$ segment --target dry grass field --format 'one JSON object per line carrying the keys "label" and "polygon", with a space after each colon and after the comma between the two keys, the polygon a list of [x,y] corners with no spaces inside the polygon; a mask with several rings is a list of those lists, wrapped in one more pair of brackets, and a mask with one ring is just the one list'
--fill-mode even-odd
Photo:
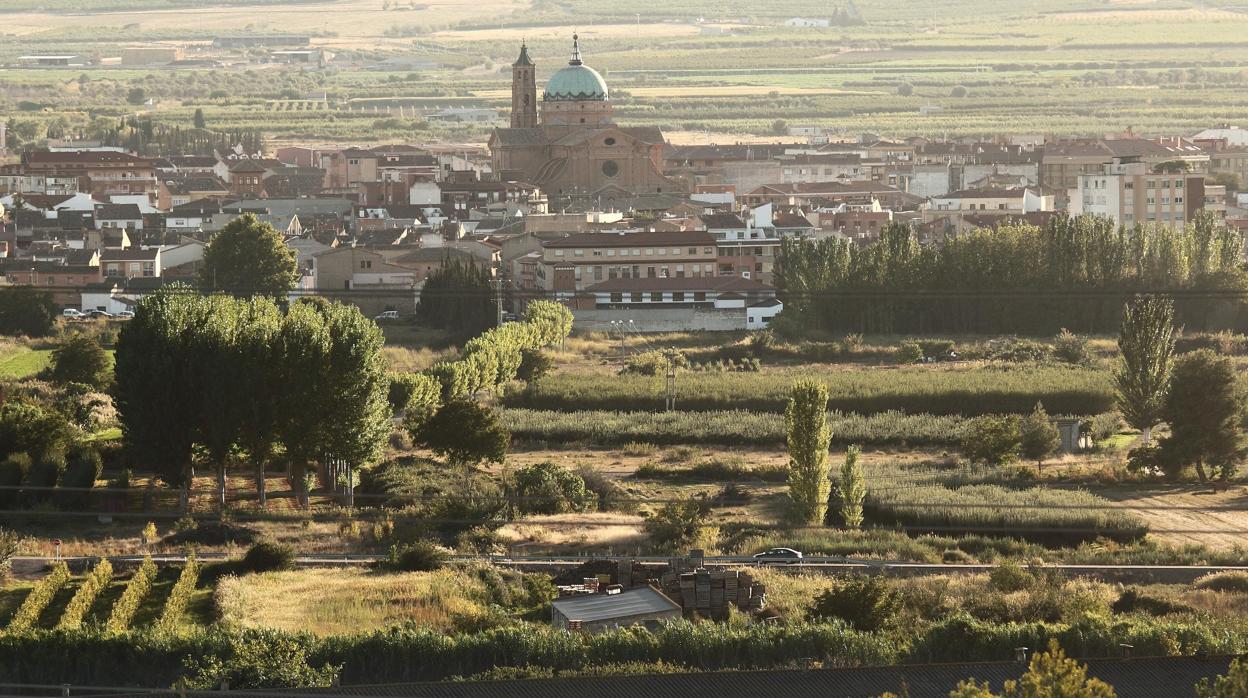
{"label": "dry grass field", "polygon": [[1216,550],[1230,550],[1236,548],[1248,548],[1248,488],[1241,485],[1216,493],[1209,486],[1181,485],[1162,485],[1154,488],[1106,488],[1098,493],[1132,509],[1147,521],[1152,531],[1151,536],[1171,545],[1200,544]]}
{"label": "dry grass field", "polygon": [[312,569],[224,579],[217,588],[216,601],[222,624],[234,627],[262,627],[326,635],[356,633],[408,621],[441,629],[449,629],[457,616],[482,616],[488,596],[485,587],[477,578],[456,569],[447,568],[435,572],[423,573],[384,574],[355,569]]}

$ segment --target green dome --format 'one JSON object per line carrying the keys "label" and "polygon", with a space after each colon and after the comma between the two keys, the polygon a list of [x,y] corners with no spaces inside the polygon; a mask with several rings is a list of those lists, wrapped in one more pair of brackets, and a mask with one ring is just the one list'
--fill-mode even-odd
{"label": "green dome", "polygon": [[604,101],[608,99],[608,89],[605,81],[599,73],[590,67],[582,65],[570,65],[556,72],[550,79],[545,89],[543,97],[544,101],[564,101],[583,100]]}

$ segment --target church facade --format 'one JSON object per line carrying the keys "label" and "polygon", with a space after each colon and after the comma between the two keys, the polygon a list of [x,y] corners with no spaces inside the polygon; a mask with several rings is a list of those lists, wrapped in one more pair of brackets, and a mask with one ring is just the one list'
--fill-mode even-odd
{"label": "church facade", "polygon": [[494,171],[504,177],[518,179],[537,185],[551,200],[605,206],[619,200],[647,194],[682,192],[682,184],[664,176],[661,170],[665,140],[660,129],[652,127],[623,127],[614,123],[609,92],[603,76],[582,62],[578,37],[574,36],[573,55],[567,66],[552,74],[539,101],[536,86],[536,68],[524,45],[513,67],[511,127],[495,129],[489,141]]}

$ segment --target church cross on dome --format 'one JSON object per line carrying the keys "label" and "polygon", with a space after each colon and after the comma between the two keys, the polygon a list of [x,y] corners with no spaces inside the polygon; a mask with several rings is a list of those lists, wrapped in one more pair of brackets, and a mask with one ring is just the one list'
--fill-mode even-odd
{"label": "church cross on dome", "polygon": [[584,65],[583,64],[582,58],[579,46],[579,35],[575,33],[573,37],[574,40],[574,44],[572,56],[569,65],[576,66]]}

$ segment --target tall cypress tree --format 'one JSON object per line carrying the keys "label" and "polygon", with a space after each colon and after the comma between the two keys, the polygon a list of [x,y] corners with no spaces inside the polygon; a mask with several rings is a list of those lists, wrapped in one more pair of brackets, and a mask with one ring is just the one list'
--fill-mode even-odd
{"label": "tall cypress tree", "polygon": [[788,467],[788,484],[796,515],[805,523],[818,524],[823,522],[831,487],[827,460],[831,434],[827,421],[828,390],[826,386],[815,381],[803,380],[793,384],[785,414],[788,452],[790,459]]}
{"label": "tall cypress tree", "polygon": [[1125,306],[1118,342],[1120,357],[1114,376],[1117,407],[1131,427],[1141,430],[1146,446],[1151,440],[1151,429],[1160,420],[1171,373],[1171,366],[1175,348],[1174,307],[1170,300],[1154,296],[1139,296]]}

